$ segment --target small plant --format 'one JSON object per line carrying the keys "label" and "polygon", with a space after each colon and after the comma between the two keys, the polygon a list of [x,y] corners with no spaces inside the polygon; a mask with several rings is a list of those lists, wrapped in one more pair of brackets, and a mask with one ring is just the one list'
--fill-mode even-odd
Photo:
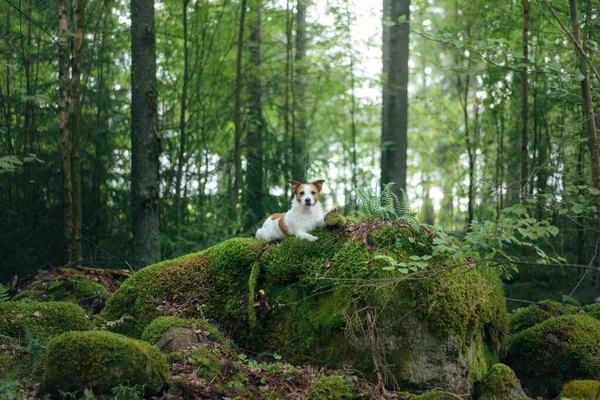
{"label": "small plant", "polygon": [[410,210],[410,208],[407,194],[400,188],[401,195],[399,199],[392,191],[393,183],[387,183],[383,188],[379,196],[373,192],[369,192],[361,188],[356,188],[356,193],[359,204],[359,211],[366,216],[370,216],[384,220],[394,220],[403,221],[411,224],[416,223],[414,215]]}
{"label": "small plant", "polygon": [[20,398],[19,391],[20,385],[18,381],[9,379],[7,380],[0,380],[0,398],[10,400],[16,399]]}
{"label": "small plant", "polygon": [[5,302],[9,300],[10,296],[9,297],[8,287],[0,283],[0,302]]}
{"label": "small plant", "polygon": [[139,385],[129,386],[121,384],[120,385],[111,389],[112,397],[113,395],[113,400],[134,400],[143,399],[144,385]]}

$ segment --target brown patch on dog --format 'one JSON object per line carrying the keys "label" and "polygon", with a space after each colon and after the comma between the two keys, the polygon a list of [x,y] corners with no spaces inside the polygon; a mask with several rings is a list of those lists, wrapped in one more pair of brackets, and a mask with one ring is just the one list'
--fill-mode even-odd
{"label": "brown patch on dog", "polygon": [[282,233],[287,237],[289,234],[287,227],[285,225],[283,215],[278,221],[278,226]]}
{"label": "brown patch on dog", "polygon": [[314,200],[314,204],[318,203],[319,199],[319,194],[322,189],[322,186],[325,181],[323,180],[318,180],[311,184],[303,184],[299,182],[293,180],[289,182],[295,195],[296,201],[301,204],[303,196],[307,194],[307,192],[311,194]]}
{"label": "brown patch on dog", "polygon": [[281,218],[286,214],[284,213],[275,213],[277,214],[273,214],[270,216],[271,220],[275,220],[279,218]]}
{"label": "brown patch on dog", "polygon": [[292,192],[297,193],[301,185],[302,187],[302,183],[298,182],[299,181],[290,180],[289,182],[291,186],[292,190]]}

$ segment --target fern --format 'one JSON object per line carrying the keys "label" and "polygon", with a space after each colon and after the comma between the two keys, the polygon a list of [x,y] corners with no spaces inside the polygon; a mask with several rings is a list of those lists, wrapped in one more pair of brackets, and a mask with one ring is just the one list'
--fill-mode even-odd
{"label": "fern", "polygon": [[413,225],[417,224],[414,213],[410,209],[408,198],[407,194],[402,189],[400,198],[397,197],[392,190],[393,183],[388,183],[383,188],[379,196],[372,192],[368,192],[361,188],[356,188],[356,193],[359,204],[359,210],[364,215],[386,220],[394,220],[403,221]]}
{"label": "fern", "polygon": [[9,300],[10,296],[9,297],[8,287],[0,283],[0,302],[5,302]]}

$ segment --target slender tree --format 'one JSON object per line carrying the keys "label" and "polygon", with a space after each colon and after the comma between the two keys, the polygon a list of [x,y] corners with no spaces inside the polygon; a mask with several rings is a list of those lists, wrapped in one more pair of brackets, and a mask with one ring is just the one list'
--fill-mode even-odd
{"label": "slender tree", "polygon": [[297,0],[296,15],[296,43],[295,66],[294,93],[295,127],[292,136],[292,175],[293,179],[301,182],[305,182],[308,162],[307,143],[306,98],[307,85],[306,84],[306,62],[307,36],[306,17],[308,0]]}
{"label": "slender tree", "polygon": [[[384,0],[383,5],[384,20],[383,35],[383,71],[384,79],[382,117],[381,183],[395,182],[394,190],[398,196],[400,191],[406,189],[407,161],[408,93],[409,26],[407,22],[410,18],[410,0]],[[405,21],[398,19],[403,17]]]}
{"label": "slender tree", "polygon": [[[527,66],[523,65],[521,72],[521,157],[520,193],[523,199],[527,196],[528,172],[528,161],[529,157],[528,150],[528,87]],[[523,14],[522,37],[522,50],[523,64],[528,64],[528,51],[529,11],[529,0],[523,0]]]}
{"label": "slender tree", "polygon": [[263,168],[264,148],[263,139],[264,135],[263,108],[263,92],[261,76],[262,70],[262,0],[255,0],[255,10],[253,14],[249,46],[250,54],[250,76],[248,92],[250,101],[247,140],[248,158],[247,173],[247,201],[249,212],[247,227],[251,227],[263,217],[264,177]]}
{"label": "slender tree", "polygon": [[132,159],[131,182],[133,233],[133,257],[143,265],[154,263],[160,260],[160,247],[158,239],[159,227],[159,158],[161,147],[157,129],[157,108],[156,53],[154,10],[154,0],[131,0],[131,33],[132,55],[131,77],[132,93],[132,129],[131,133],[132,147]]}
{"label": "slender tree", "polygon": [[243,89],[242,84],[242,69],[244,38],[244,28],[247,5],[247,0],[242,0],[239,24],[237,50],[236,73],[236,79],[234,109],[234,123],[235,127],[234,140],[234,180],[232,189],[230,213],[230,217],[234,218],[237,208],[242,177],[241,152],[242,122],[242,93]]}

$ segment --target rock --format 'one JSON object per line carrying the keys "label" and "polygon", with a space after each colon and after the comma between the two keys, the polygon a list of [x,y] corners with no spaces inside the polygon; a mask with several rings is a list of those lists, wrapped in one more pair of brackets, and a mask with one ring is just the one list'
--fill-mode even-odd
{"label": "rock", "polygon": [[[349,365],[366,374],[372,374],[374,369],[368,318],[374,316],[378,347],[374,350],[388,367],[384,373],[388,386],[396,382],[410,386],[410,390],[419,393],[437,389],[467,393],[472,382],[483,378],[489,366],[497,362],[499,348],[507,331],[507,312],[501,282],[492,270],[479,271],[462,255],[443,254],[435,257],[430,256],[437,232],[400,222],[369,221],[347,223],[343,228],[316,230],[312,233],[320,238],[315,242],[289,237],[282,242],[269,244],[256,239],[232,239],[204,251],[144,268],[123,283],[108,301],[100,316],[107,320],[118,320],[127,315],[132,317],[113,329],[137,338],[155,317],[167,315],[188,318],[204,317],[219,324],[238,344],[257,353],[279,353],[287,362],[304,363],[308,359],[317,366],[337,367]],[[412,270],[390,271],[388,259],[406,263]],[[266,305],[257,311],[256,293],[261,293],[261,304]]]}
{"label": "rock", "polygon": [[548,398],[552,398],[558,395],[561,390],[563,383],[573,379],[600,379],[600,321],[586,315],[568,315],[548,319],[513,336],[508,346],[507,364],[512,367],[523,384],[533,395]]}
{"label": "rock", "polygon": [[312,382],[306,397],[307,400],[337,400],[352,399],[354,398],[353,389],[343,376],[335,375],[326,376],[322,375]]}
{"label": "rock", "polygon": [[197,319],[186,319],[170,316],[172,317],[159,317],[152,321],[145,329],[142,335],[141,340],[154,344],[164,352],[171,352],[181,350],[190,350],[196,347],[201,347],[209,343],[214,343],[229,346],[231,342],[226,339],[216,327],[205,320]]}
{"label": "rock", "polygon": [[574,380],[570,382],[565,383],[559,396],[561,398],[567,398],[571,400],[596,400],[600,394],[600,381],[594,380]]}
{"label": "rock", "polygon": [[477,399],[480,400],[499,400],[520,399],[524,399],[528,398],[523,389],[519,380],[512,369],[506,365],[498,363],[492,366],[485,378],[479,383]]}
{"label": "rock", "polygon": [[48,344],[46,358],[46,369],[41,388],[41,393],[58,394],[59,390],[67,392],[75,392],[90,388],[97,394],[108,394],[112,388],[123,384],[130,386],[143,385],[146,394],[159,393],[167,383],[169,367],[157,347],[144,342],[128,338],[124,336],[104,331],[86,331],[82,332],[67,332],[52,339]]}
{"label": "rock", "polygon": [[567,304],[562,305],[556,301],[548,300],[544,300],[524,308],[520,308],[513,311],[509,316],[509,331],[514,334],[533,326],[555,316],[558,310],[558,315],[569,315],[578,313],[577,307]]}
{"label": "rock", "polygon": [[92,324],[82,308],[73,303],[63,302],[41,302],[43,303],[32,302],[28,303],[27,302],[0,302],[0,335],[6,335],[25,344],[28,331],[32,337],[45,341],[50,337],[67,331],[86,330],[92,328]]}

